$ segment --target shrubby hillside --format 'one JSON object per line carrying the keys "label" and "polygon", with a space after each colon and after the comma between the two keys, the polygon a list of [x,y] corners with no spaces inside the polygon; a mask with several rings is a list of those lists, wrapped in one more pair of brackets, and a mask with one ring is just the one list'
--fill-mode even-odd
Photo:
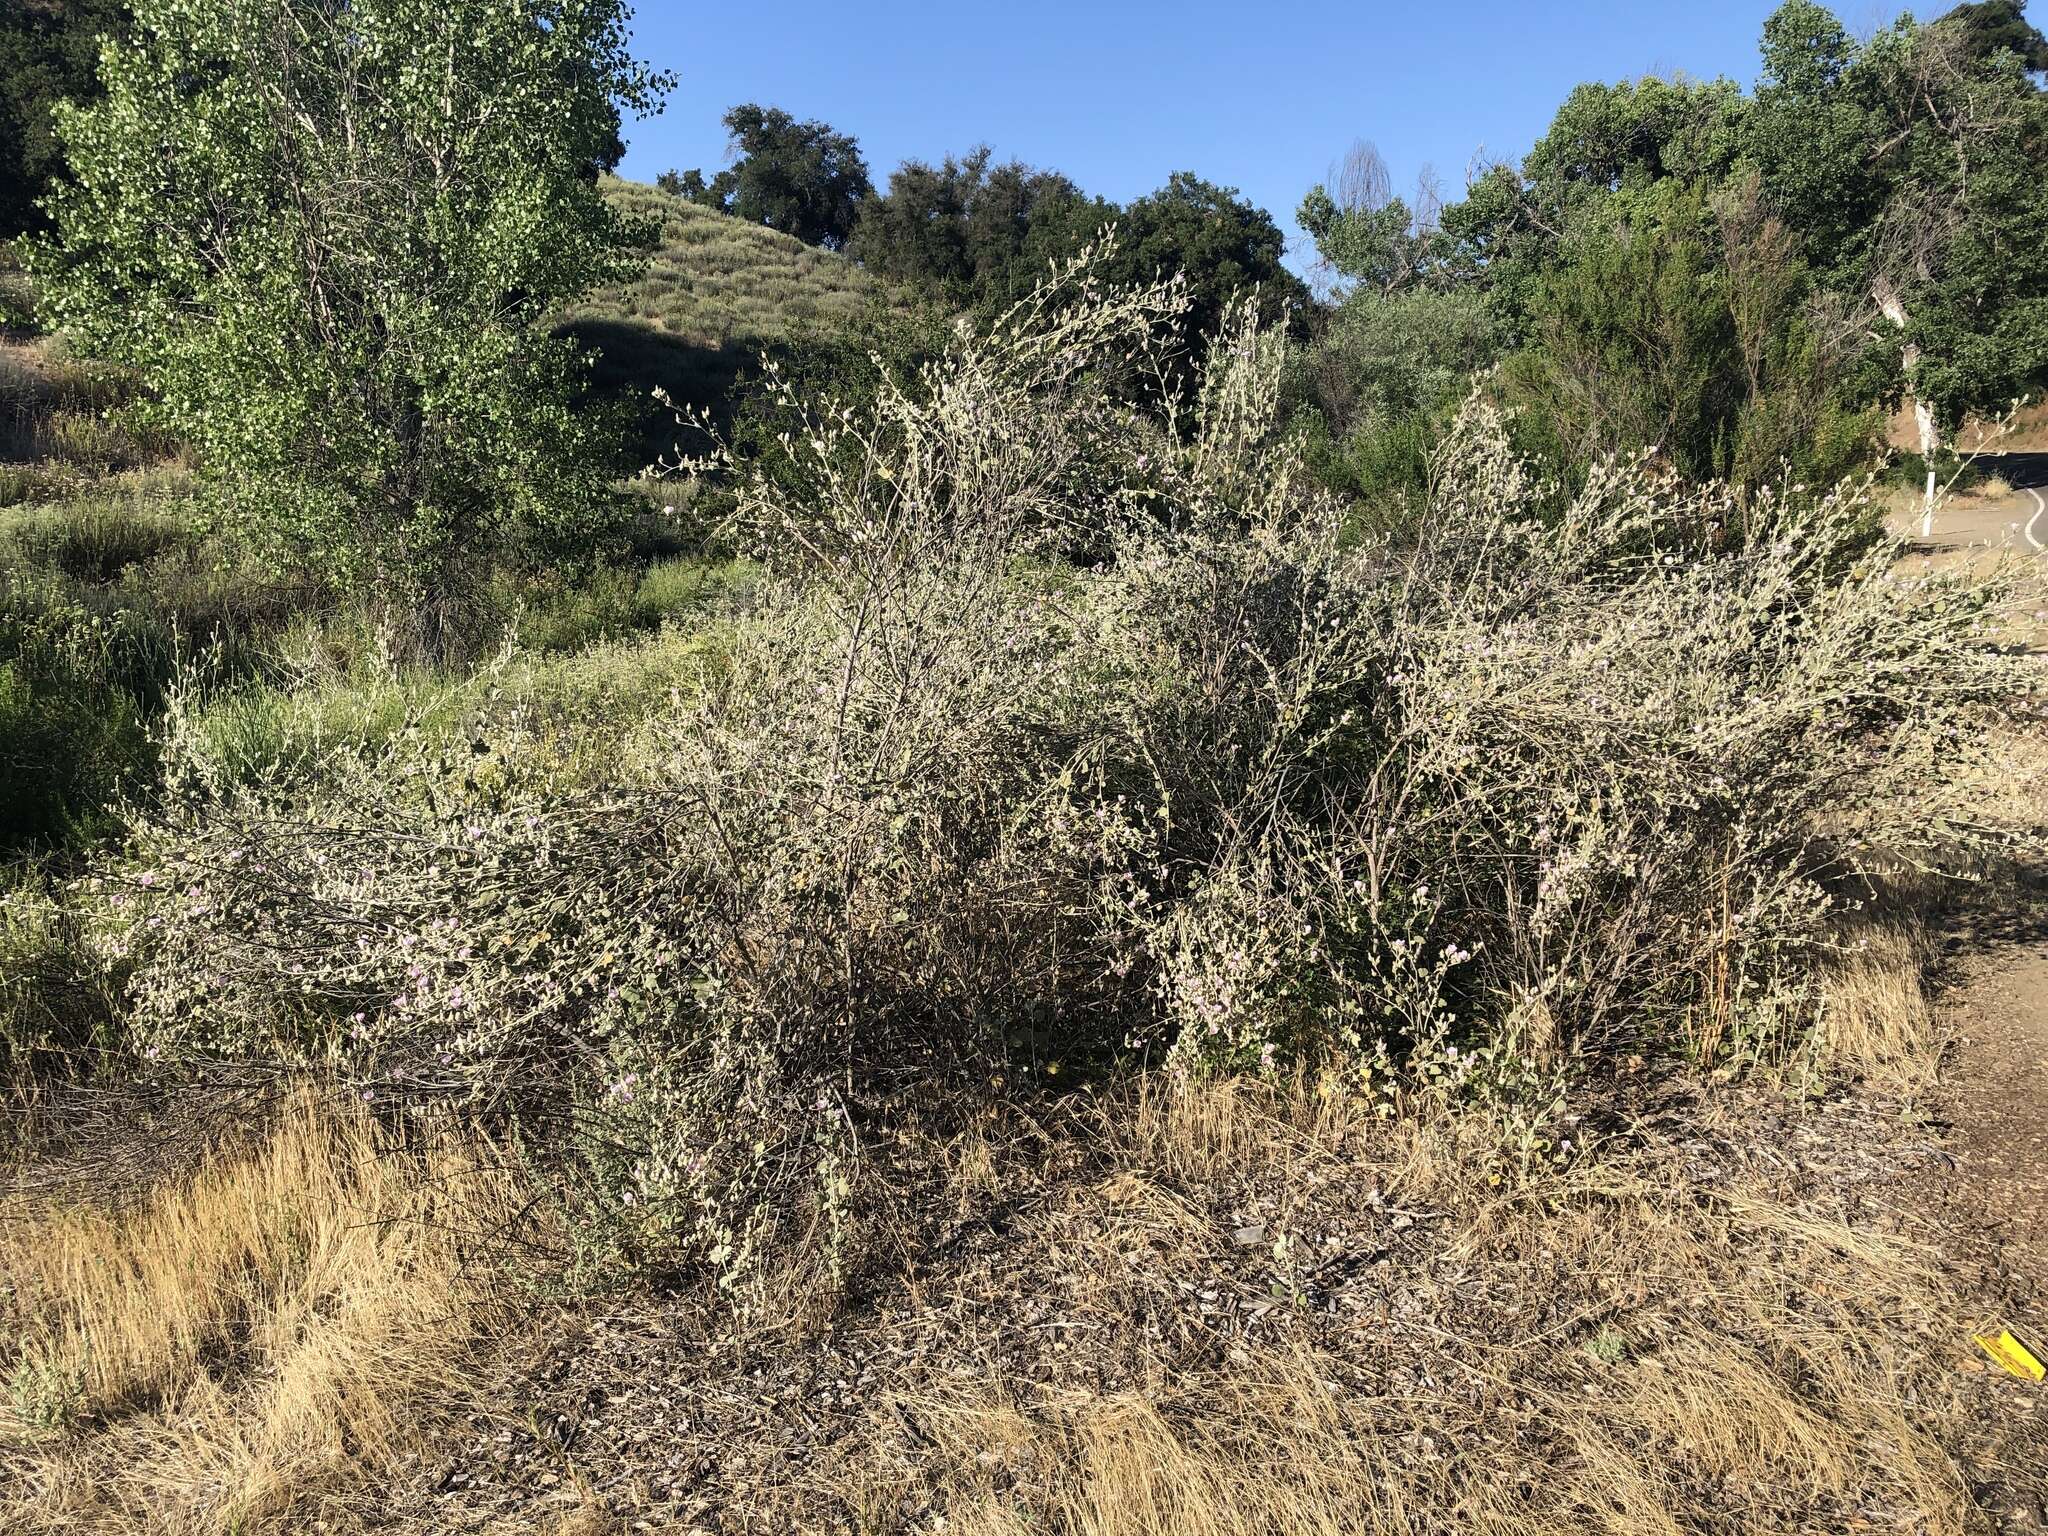
{"label": "shrubby hillside", "polygon": [[567,331],[599,354],[595,377],[600,391],[629,402],[642,426],[642,445],[657,451],[669,446],[671,414],[649,402],[649,390],[662,387],[678,403],[728,415],[740,375],[758,369],[761,353],[795,341],[833,336],[878,308],[900,307],[902,300],[843,255],[811,246],[765,226],[721,215],[654,187],[607,177],[602,186],[609,203],[653,227],[643,267],[631,280],[594,289],[564,310]]}

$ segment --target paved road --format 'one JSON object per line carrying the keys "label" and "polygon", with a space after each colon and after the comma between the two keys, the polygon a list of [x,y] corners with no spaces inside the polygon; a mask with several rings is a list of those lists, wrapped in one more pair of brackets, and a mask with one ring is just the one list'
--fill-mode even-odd
{"label": "paved road", "polygon": [[2009,549],[2038,558],[2048,556],[2048,452],[2016,453],[1984,456],[1982,462],[2014,487],[2012,496],[1994,501],[1980,501],[1975,498],[1954,502],[1937,514],[1932,536],[1922,542],[1934,549],[1956,549],[1973,546]]}

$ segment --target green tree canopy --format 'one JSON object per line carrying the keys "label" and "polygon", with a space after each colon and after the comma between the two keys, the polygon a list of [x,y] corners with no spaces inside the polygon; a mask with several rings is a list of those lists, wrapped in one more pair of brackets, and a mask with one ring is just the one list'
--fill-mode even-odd
{"label": "green tree canopy", "polygon": [[1117,254],[1111,274],[1134,284],[1159,276],[1183,276],[1193,299],[1187,322],[1193,336],[1213,335],[1230,300],[1243,290],[1258,287],[1266,313],[1274,317],[1307,304],[1307,287],[1283,264],[1285,238],[1269,212],[1245,200],[1235,188],[1211,183],[1189,171],[1175,172],[1164,187],[1129,204],[1119,215]]}
{"label": "green tree canopy", "polygon": [[1123,207],[1086,194],[1058,172],[996,161],[984,147],[937,165],[909,160],[891,177],[887,194],[871,200],[864,210],[850,252],[870,268],[958,307],[993,311],[1025,295],[1051,262],[1073,256],[1115,223],[1116,253],[1100,270],[1108,281],[1134,285],[1177,275],[1187,280],[1194,302],[1187,320],[1190,337],[1208,336],[1237,292],[1257,286],[1272,315],[1307,302],[1305,285],[1283,265],[1285,239],[1269,213],[1245,201],[1234,188],[1218,186],[1188,172],[1174,173],[1166,186]]}
{"label": "green tree canopy", "polygon": [[666,173],[660,184],[718,210],[780,231],[810,244],[839,250],[851,238],[863,207],[874,191],[856,139],[820,121],[798,121],[785,111],[749,103],[732,107],[723,120],[731,136],[734,164],[707,181],[702,172]]}
{"label": "green tree canopy", "polygon": [[2015,0],[1980,0],[1924,25],[1907,18],[1861,43],[1817,0],[1787,0],[1764,24],[1758,87],[1748,96],[1732,82],[1649,79],[1577,87],[1520,166],[1490,166],[1438,218],[1418,217],[1400,199],[1312,190],[1300,213],[1329,267],[1356,285],[1322,344],[1359,355],[1318,361],[1319,380],[1391,377],[1371,342],[1398,319],[1453,361],[1469,360],[1471,331],[1423,324],[1425,308],[1367,317],[1372,300],[1421,288],[1481,294],[1506,362],[1502,386],[1531,406],[1525,419],[1561,458],[1581,462],[1600,450],[1656,447],[1684,472],[1759,483],[1785,461],[1819,474],[1846,468],[1875,427],[1877,407],[1910,390],[1923,413],[1923,447],[1931,454],[1956,422],[2048,385],[2048,100],[2038,75],[2048,47]]}
{"label": "green tree canopy", "polygon": [[1049,262],[1074,254],[1117,214],[1112,204],[1087,196],[1065,176],[1012,161],[996,165],[991,150],[984,145],[959,158],[947,157],[938,167],[912,159],[891,174],[887,194],[867,202],[849,249],[870,270],[936,295],[957,306],[1002,306],[1023,297],[1045,273]]}
{"label": "green tree canopy", "polygon": [[1708,186],[1727,176],[1740,151],[1742,126],[1750,104],[1731,81],[1691,82],[1647,78],[1613,85],[1588,83],[1574,90],[1519,168],[1495,164],[1474,180],[1463,200],[1443,210],[1441,267],[1458,280],[1475,282],[1489,291],[1504,338],[1517,342],[1530,334],[1540,275],[1561,261],[1581,224],[1614,229],[1612,199],[1633,200],[1665,180]]}
{"label": "green tree canopy", "polygon": [[2048,72],[2048,40],[2024,18],[2024,0],[1976,0],[1958,6],[1945,17],[1962,31],[1966,50],[1977,60],[1988,60],[2002,50],[2011,52],[2029,73]]}
{"label": "green tree canopy", "polygon": [[53,194],[54,236],[32,252],[56,314],[90,349],[140,371],[166,424],[193,447],[222,507],[346,585],[367,588],[400,638],[429,653],[460,644],[466,573],[507,544],[565,538],[587,528],[603,505],[603,458],[572,406],[577,356],[546,327],[560,301],[629,268],[636,237],[600,196],[591,173],[616,135],[617,109],[652,110],[663,82],[630,60],[623,0],[138,0],[133,35],[105,54],[102,101],[58,113],[76,182]]}
{"label": "green tree canopy", "polygon": [[1297,221],[1313,238],[1323,267],[1340,280],[1388,293],[1417,284],[1442,280],[1447,245],[1438,222],[1439,200],[1430,184],[1419,184],[1415,206],[1392,194],[1386,166],[1376,147],[1361,139],[1323,182],[1310,189],[1297,212]]}
{"label": "green tree canopy", "polygon": [[1725,177],[1741,150],[1741,135],[1749,104],[1735,83],[1725,79],[1702,82],[1648,76],[1615,84],[1586,84],[1574,89],[1523,163],[1523,173],[1540,207],[1556,221],[1567,220],[1577,207],[1606,193],[1646,189],[1665,180],[1706,184]]}
{"label": "green tree canopy", "polygon": [[1762,79],[1747,145],[1774,206],[1802,239],[1804,253],[1835,290],[1854,296],[1890,327],[1901,353],[1903,380],[1927,411],[1922,438],[1930,448],[1966,414],[1997,410],[2015,396],[2048,385],[2048,196],[2043,195],[2043,167],[2048,165],[2048,96],[2028,72],[2048,47],[2013,5],[1965,6],[1926,26],[1905,20],[1859,44],[1814,0],[1789,0],[1766,23]]}

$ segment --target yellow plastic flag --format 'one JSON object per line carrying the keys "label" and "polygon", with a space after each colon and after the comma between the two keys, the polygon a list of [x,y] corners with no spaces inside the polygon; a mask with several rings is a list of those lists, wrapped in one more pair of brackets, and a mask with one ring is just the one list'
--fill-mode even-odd
{"label": "yellow plastic flag", "polygon": [[2002,1330],[1997,1336],[1985,1335],[1976,1336],[1976,1341],[1995,1362],[2012,1375],[2040,1383],[2048,1373],[2041,1360],[2023,1344],[2008,1330]]}

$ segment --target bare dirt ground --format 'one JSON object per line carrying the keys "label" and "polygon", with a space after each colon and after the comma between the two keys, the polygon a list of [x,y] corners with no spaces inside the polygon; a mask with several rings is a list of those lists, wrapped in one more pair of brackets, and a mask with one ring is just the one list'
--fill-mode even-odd
{"label": "bare dirt ground", "polygon": [[[1958,437],[1958,447],[1965,452],[1987,448],[2048,452],[2048,402],[2038,401],[2017,412],[2011,422],[2009,431],[2001,432],[1996,422],[1974,421],[1966,424]],[[1887,442],[1899,451],[1915,451],[1919,444],[1918,430],[1911,403],[1906,401],[1894,413],[1887,424]]]}
{"label": "bare dirt ground", "polygon": [[[2048,895],[2037,884],[2013,907],[1955,925],[1942,941],[1945,954],[1936,965],[1938,1016],[1945,1047],[1942,1076],[1931,1105],[1942,1156],[1915,1169],[1901,1171],[1894,1194],[1946,1253],[1964,1293],[1979,1298],[1984,1328],[2008,1327],[2038,1354],[2048,1352]],[[1965,1396],[1974,1417],[1981,1503],[1999,1533],[2048,1533],[2048,1389],[2010,1377],[1981,1355],[1960,1362],[1959,1370],[1979,1377],[1978,1390]]]}
{"label": "bare dirt ground", "polygon": [[1950,1009],[1955,1055],[1948,1092],[1960,1197],[1978,1212],[1977,1230],[1985,1246],[2037,1289],[2048,1295],[2048,942],[2036,938],[2022,944],[1993,948],[1970,963],[1968,977],[1955,993]]}

